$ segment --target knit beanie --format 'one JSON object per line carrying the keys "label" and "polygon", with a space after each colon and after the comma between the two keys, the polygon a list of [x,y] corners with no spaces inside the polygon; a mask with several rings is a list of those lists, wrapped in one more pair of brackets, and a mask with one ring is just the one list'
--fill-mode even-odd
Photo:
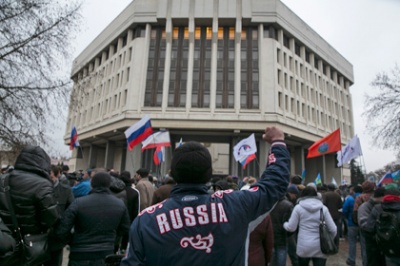
{"label": "knit beanie", "polygon": [[207,148],[197,142],[191,141],[192,142],[187,142],[181,146],[175,149],[171,162],[171,174],[177,183],[192,183],[203,184],[207,183],[210,179],[212,174],[212,161],[211,156]]}
{"label": "knit beanie", "polygon": [[287,189],[287,192],[290,193],[298,195],[299,193],[299,191],[296,185],[294,184],[290,184]]}
{"label": "knit beanie", "polygon": [[91,180],[91,184],[92,188],[97,188],[102,187],[109,188],[111,183],[111,176],[106,172],[98,172],[93,176]]}

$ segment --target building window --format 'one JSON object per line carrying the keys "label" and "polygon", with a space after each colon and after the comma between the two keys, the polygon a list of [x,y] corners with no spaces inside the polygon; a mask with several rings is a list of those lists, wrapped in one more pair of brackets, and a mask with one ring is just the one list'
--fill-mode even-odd
{"label": "building window", "polygon": [[235,41],[235,31],[234,27],[220,27],[218,30],[218,44],[217,67],[217,80],[216,103],[216,108],[234,108],[234,81]]}
{"label": "building window", "polygon": [[188,27],[174,27],[173,30],[172,40],[171,59],[170,80],[168,98],[168,107],[185,107],[186,103],[187,72],[188,60],[189,38]]}
{"label": "building window", "polygon": [[241,40],[241,96],[240,98],[241,108],[248,109],[255,109],[259,108],[259,85],[258,48],[258,29],[255,27],[250,27],[242,29]]}
{"label": "building window", "polygon": [[266,38],[271,38],[276,40],[277,41],[278,41],[276,29],[273,26],[269,25],[264,25],[264,32],[263,37]]}
{"label": "building window", "polygon": [[208,108],[210,103],[210,92],[211,60],[212,38],[212,27],[196,27],[195,31],[194,52],[193,74],[192,97],[192,107],[203,108]]}
{"label": "building window", "polygon": [[[161,106],[162,102],[163,84],[165,64],[166,47],[165,28],[161,27],[156,27],[151,30],[150,42],[149,57],[147,75],[145,96],[144,105],[147,106]],[[129,72],[127,76],[129,77]]]}
{"label": "building window", "polygon": [[300,45],[297,43],[295,43],[295,54],[299,56],[300,58]]}
{"label": "building window", "polygon": [[283,44],[286,48],[290,49],[289,42],[289,37],[287,35],[283,34]]}

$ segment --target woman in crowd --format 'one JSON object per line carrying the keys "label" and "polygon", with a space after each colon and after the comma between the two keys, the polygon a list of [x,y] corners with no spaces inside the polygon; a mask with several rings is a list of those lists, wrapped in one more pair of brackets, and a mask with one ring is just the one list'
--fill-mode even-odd
{"label": "woman in crowd", "polygon": [[299,227],[297,246],[297,254],[299,258],[299,266],[305,266],[309,265],[310,260],[312,261],[314,266],[326,266],[327,256],[321,252],[320,245],[319,225],[320,221],[320,210],[322,209],[323,213],[329,232],[335,237],[337,229],[329,212],[317,195],[317,191],[311,186],[307,186],[302,192],[299,202],[294,208],[289,221],[284,223],[284,227],[287,231],[292,232],[296,231]]}

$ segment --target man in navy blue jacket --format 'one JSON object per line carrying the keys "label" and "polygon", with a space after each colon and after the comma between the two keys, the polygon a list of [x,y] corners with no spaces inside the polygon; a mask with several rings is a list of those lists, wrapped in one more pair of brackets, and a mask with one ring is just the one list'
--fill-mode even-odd
{"label": "man in navy blue jacket", "polygon": [[131,225],[129,238],[130,244],[127,257],[122,260],[121,266],[132,265],[247,265],[248,253],[249,234],[266,216],[271,210],[276,202],[286,194],[290,172],[290,157],[285,145],[283,132],[279,128],[272,127],[266,129],[263,139],[271,144],[271,148],[266,169],[263,173],[261,179],[251,189],[242,191],[225,190],[209,195],[205,185],[211,177],[212,171],[211,156],[207,149],[197,142],[189,142],[175,149],[171,164],[171,173],[177,184],[173,189],[169,199],[143,210]]}

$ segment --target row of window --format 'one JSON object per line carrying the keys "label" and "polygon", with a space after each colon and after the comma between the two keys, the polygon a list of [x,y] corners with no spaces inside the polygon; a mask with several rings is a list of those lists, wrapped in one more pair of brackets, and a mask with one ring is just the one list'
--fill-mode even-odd
{"label": "row of window", "polygon": [[[211,27],[196,27],[194,37],[193,66],[193,74],[191,82],[192,92],[191,107],[208,108],[210,104],[211,63],[212,45],[212,32]],[[235,34],[234,27],[220,27],[218,30],[216,82],[216,108],[234,108]],[[188,66],[189,58],[189,36],[187,27],[173,27],[168,92],[168,107],[186,107],[186,102]],[[255,109],[259,108],[258,96],[259,92],[258,73],[258,27],[243,28],[241,35],[241,92],[241,108]],[[166,56],[166,39],[164,27],[154,27],[151,33],[149,58],[144,106],[161,106]]]}
{"label": "row of window", "polygon": [[306,120],[315,123],[320,126],[329,128],[331,130],[335,129],[339,127],[346,130],[345,135],[350,134],[351,130],[351,126],[347,125],[344,121],[350,121],[350,110],[345,111],[342,107],[341,114],[344,119],[340,119],[339,113],[337,114],[337,118],[315,108],[286,95],[284,96],[282,92],[278,92],[278,105],[280,109],[293,114]]}

